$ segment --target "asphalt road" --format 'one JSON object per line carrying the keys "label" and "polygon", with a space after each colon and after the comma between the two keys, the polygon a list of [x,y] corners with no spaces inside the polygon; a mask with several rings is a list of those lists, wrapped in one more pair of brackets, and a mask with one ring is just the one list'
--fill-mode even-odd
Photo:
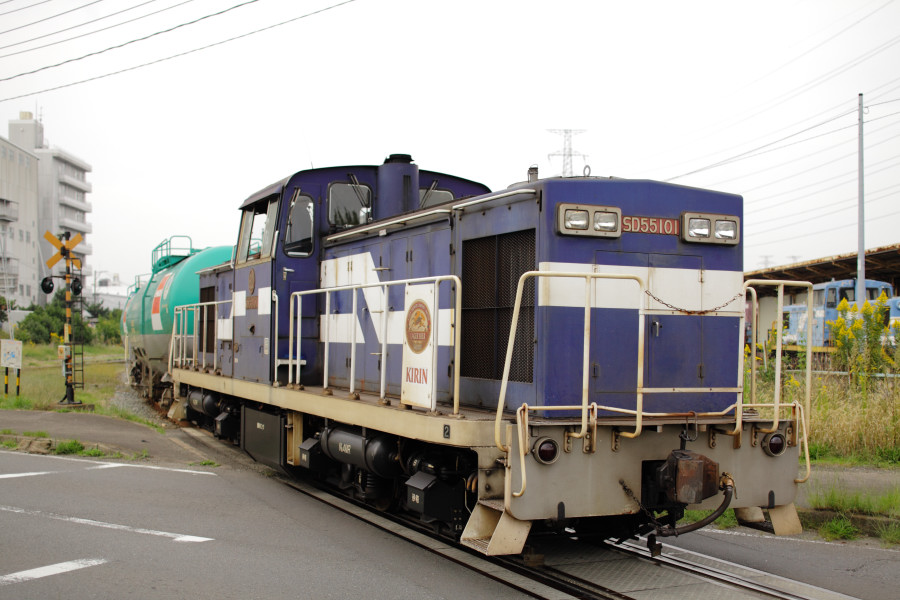
{"label": "asphalt road", "polygon": [[34,599],[63,598],[262,598],[521,598],[522,594],[336,511],[250,469],[239,466],[177,468],[0,452],[0,598]]}

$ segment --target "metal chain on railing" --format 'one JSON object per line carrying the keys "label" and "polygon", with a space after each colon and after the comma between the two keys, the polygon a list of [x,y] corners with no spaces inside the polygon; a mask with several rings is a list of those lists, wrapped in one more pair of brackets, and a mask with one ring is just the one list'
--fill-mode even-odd
{"label": "metal chain on railing", "polygon": [[690,310],[678,307],[668,303],[654,295],[649,290],[645,290],[645,293],[655,301],[673,310],[691,315],[702,315],[718,311],[740,297],[744,294],[743,290],[740,291],[721,305],[710,309],[702,310]]}

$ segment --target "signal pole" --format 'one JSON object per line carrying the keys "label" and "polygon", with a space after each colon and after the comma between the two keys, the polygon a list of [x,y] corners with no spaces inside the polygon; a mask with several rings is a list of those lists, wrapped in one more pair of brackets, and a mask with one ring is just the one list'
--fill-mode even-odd
{"label": "signal pole", "polygon": [[[83,403],[75,400],[74,393],[75,384],[74,377],[74,362],[72,320],[72,303],[73,287],[75,294],[80,294],[81,288],[80,280],[73,280],[72,273],[73,263],[80,269],[81,265],[80,259],[72,257],[72,249],[83,240],[80,233],[72,237],[70,232],[64,232],[57,237],[47,230],[44,237],[47,241],[57,248],[58,252],[45,262],[47,267],[51,269],[61,260],[65,260],[65,296],[66,318],[64,328],[63,344],[64,352],[64,371],[66,386],[65,395],[58,404],[69,407],[80,407]],[[52,276],[48,276],[41,283],[41,289],[49,295],[53,290]]]}

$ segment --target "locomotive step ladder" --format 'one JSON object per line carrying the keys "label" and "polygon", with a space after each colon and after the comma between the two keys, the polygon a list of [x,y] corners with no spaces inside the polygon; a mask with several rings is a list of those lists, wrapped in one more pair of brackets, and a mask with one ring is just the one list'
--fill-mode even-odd
{"label": "locomotive step ladder", "polygon": [[504,508],[504,503],[502,499],[480,499],[474,509],[461,536],[461,543],[487,555],[498,555],[517,554],[521,553],[531,528],[531,521],[522,521],[510,515]]}

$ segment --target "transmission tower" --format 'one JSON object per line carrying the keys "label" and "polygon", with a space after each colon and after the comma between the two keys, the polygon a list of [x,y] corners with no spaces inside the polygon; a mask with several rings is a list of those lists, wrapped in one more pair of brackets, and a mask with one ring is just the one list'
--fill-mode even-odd
{"label": "transmission tower", "polygon": [[580,156],[587,161],[587,155],[572,149],[572,136],[576,134],[582,133],[587,130],[558,129],[548,130],[548,132],[559,134],[563,136],[563,150],[548,154],[548,160],[553,157],[561,156],[563,159],[562,177],[573,177],[572,162],[573,156]]}

